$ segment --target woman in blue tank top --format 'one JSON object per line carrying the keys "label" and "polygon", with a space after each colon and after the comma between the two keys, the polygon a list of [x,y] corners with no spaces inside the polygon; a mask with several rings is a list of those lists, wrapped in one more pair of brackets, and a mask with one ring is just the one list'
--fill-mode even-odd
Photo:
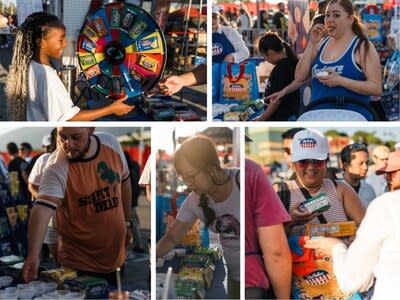
{"label": "woman in blue tank top", "polygon": [[[375,48],[372,43],[368,41],[357,18],[351,1],[347,0],[331,0],[327,6],[325,20],[325,25],[318,24],[313,27],[310,33],[310,40],[304,53],[297,66],[295,77],[297,81],[303,81],[310,77],[312,78],[312,90],[311,101],[331,96],[340,96],[358,99],[369,105],[370,96],[379,96],[382,92],[382,81],[380,60]],[[360,111],[355,105],[346,108],[356,111]],[[323,38],[324,33],[328,33],[328,37]]]}

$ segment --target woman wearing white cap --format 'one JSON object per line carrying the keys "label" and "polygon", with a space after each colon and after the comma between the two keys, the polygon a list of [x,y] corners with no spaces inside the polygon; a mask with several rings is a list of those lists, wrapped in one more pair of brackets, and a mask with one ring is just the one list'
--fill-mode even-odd
{"label": "woman wearing white cap", "polygon": [[291,149],[293,166],[297,179],[288,181],[287,183],[290,194],[289,213],[292,219],[291,223],[285,227],[289,236],[304,235],[305,224],[320,224],[318,217],[319,213],[312,213],[301,211],[300,207],[300,203],[306,200],[302,190],[303,188],[312,196],[316,196],[322,193],[326,193],[331,207],[326,211],[323,214],[327,222],[342,222],[352,220],[358,225],[361,221],[365,213],[365,210],[355,191],[347,184],[342,181],[336,181],[336,184],[325,176],[329,159],[329,148],[327,139],[321,133],[311,130],[302,130],[294,136]]}
{"label": "woman wearing white cap", "polygon": [[395,152],[390,154],[387,166],[376,171],[377,174],[385,174],[391,191],[382,195],[374,200],[368,207],[365,217],[357,231],[356,239],[352,243],[349,248],[338,239],[330,238],[326,238],[306,241],[305,247],[316,249],[321,252],[332,255],[334,271],[341,289],[351,292],[357,290],[367,287],[375,275],[376,281],[373,294],[372,299],[395,299],[398,295],[398,286],[400,282],[400,253],[399,249],[400,239],[400,200],[400,152]]}

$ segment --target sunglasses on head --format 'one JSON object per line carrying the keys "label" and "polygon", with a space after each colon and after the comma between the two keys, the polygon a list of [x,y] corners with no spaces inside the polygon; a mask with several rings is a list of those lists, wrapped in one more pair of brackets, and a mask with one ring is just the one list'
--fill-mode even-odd
{"label": "sunglasses on head", "polygon": [[320,168],[324,167],[326,160],[308,159],[304,159],[296,162],[296,165],[300,167],[301,168],[306,168],[309,164],[313,164],[315,167]]}
{"label": "sunglasses on head", "polygon": [[368,152],[368,148],[367,147],[365,144],[353,143],[355,144],[351,144],[348,146],[348,150],[350,151],[357,150],[362,150]]}

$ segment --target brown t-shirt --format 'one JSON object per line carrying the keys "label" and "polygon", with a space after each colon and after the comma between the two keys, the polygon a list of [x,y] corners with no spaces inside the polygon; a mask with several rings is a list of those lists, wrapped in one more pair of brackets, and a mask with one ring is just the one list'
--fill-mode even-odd
{"label": "brown t-shirt", "polygon": [[77,161],[70,161],[60,149],[53,153],[49,159],[39,190],[39,200],[42,195],[54,197],[62,200],[62,204],[57,207],[56,214],[57,229],[59,236],[59,262],[63,266],[78,270],[102,273],[112,272],[123,264],[127,254],[125,247],[126,228],[121,193],[121,185],[123,180],[129,179],[129,171],[120,145],[113,136],[106,134],[96,134],[91,140],[96,145],[93,155],[88,158]]}

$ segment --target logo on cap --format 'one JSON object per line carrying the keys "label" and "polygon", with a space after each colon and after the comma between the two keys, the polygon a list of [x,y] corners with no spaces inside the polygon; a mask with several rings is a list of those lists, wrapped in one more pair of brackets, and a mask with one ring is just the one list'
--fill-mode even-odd
{"label": "logo on cap", "polygon": [[304,138],[300,140],[300,147],[303,148],[315,148],[317,145],[316,139],[312,138],[307,137],[309,138]]}

